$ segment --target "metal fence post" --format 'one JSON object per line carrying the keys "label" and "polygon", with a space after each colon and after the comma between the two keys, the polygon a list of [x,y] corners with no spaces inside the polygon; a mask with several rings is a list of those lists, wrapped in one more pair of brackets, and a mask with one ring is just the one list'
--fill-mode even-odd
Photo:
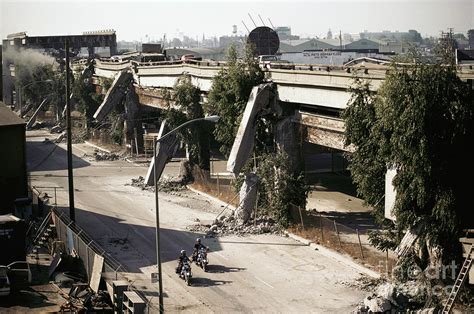
{"label": "metal fence post", "polygon": [[216,173],[217,177],[217,186],[218,196],[220,196],[220,185],[219,176],[219,172]]}
{"label": "metal fence post", "polygon": [[302,214],[301,208],[302,207],[298,206],[299,213],[301,221],[302,228],[303,232],[305,230]]}
{"label": "metal fence post", "polygon": [[362,259],[365,259],[362,246],[360,236],[359,231],[360,230],[356,229],[357,234],[360,248],[361,254],[362,255]]}
{"label": "metal fence post", "polygon": [[118,280],[117,272],[120,268],[122,266],[118,266],[117,269],[114,270],[115,274],[115,280]]}
{"label": "metal fence post", "polygon": [[334,226],[335,230],[338,240],[340,246],[342,249],[342,245],[339,233],[337,228],[337,224],[335,220],[332,222],[334,222]]}
{"label": "metal fence post", "polygon": [[322,217],[321,213],[319,213],[320,224],[321,234],[321,238],[323,244],[324,242],[324,237],[323,224]]}

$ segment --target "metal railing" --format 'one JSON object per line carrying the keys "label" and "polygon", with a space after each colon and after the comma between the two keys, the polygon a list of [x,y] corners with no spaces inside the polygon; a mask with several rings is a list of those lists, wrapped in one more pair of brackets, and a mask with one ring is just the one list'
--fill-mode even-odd
{"label": "metal railing", "polygon": [[[81,228],[70,219],[68,215],[58,209],[54,205],[51,209],[55,224],[57,236],[59,240],[64,242],[67,250],[71,253],[74,251],[82,260],[88,276],[91,276],[94,258],[96,254],[104,258],[102,277],[107,281],[122,280],[130,282],[128,278],[122,273],[126,273],[129,271],[123,265],[107,252]],[[135,288],[131,282],[128,289],[139,294],[146,303],[148,312],[152,311],[153,312],[159,309],[151,303],[143,292]]]}

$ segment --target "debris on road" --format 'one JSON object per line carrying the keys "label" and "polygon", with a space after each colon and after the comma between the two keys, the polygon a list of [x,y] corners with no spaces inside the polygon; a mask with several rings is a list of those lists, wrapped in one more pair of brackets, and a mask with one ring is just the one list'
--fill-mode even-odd
{"label": "debris on road", "polygon": [[206,233],[205,237],[211,238],[219,236],[232,235],[237,235],[242,236],[250,234],[260,234],[271,233],[276,234],[281,232],[281,228],[276,224],[274,220],[268,217],[264,216],[257,218],[257,221],[250,220],[246,223],[243,224],[236,219],[235,218],[233,213],[227,217],[222,215],[211,224],[204,225],[199,223],[195,225],[188,226],[187,229],[194,232],[204,232]]}
{"label": "debris on road", "polygon": [[358,313],[383,313],[388,311],[397,312],[404,312],[407,310],[414,310],[424,308],[427,295],[429,288],[415,281],[408,281],[404,283],[396,282],[389,282],[382,279],[370,279],[363,277],[358,279],[356,284],[348,284],[351,286],[357,287],[363,290],[370,290],[370,292],[363,301],[360,302],[355,310]]}
{"label": "debris on road", "polygon": [[[158,184],[158,188],[160,192],[170,192],[181,191],[186,189],[186,186],[181,179],[172,178],[170,179],[161,179]],[[145,190],[154,192],[155,190],[154,186],[150,186],[145,184],[145,178],[141,176],[137,177],[139,178],[132,178],[130,183],[125,184],[133,186],[138,187],[142,190]]]}
{"label": "debris on road", "polygon": [[114,161],[120,159],[120,156],[114,153],[107,153],[102,151],[96,150],[95,151],[93,155],[96,161]]}

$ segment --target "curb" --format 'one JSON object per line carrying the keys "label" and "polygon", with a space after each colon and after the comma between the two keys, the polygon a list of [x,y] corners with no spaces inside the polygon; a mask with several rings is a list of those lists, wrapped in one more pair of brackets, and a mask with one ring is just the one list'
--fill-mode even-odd
{"label": "curb", "polygon": [[110,154],[112,153],[111,151],[96,145],[88,141],[84,141],[84,143],[92,147],[105,152]]}
{"label": "curb", "polygon": [[[365,274],[373,278],[379,279],[382,276],[380,274],[361,265],[335,251],[329,249],[323,246],[316,244],[309,240],[296,235],[287,231],[283,231],[287,236],[317,251],[323,255],[338,261],[348,266],[353,268],[361,273]],[[219,204],[224,207],[228,205],[228,209],[229,208],[235,211],[235,207],[224,202],[208,194],[193,188],[189,186],[185,186],[190,190],[197,194],[202,196],[210,200]]]}
{"label": "curb", "polygon": [[308,246],[313,249],[316,250],[323,255],[338,261],[346,265],[355,269],[360,272],[369,276],[377,279],[381,277],[380,274],[361,265],[355,262],[351,259],[337,252],[320,245],[289,232],[285,231],[284,233],[289,237]]}
{"label": "curb", "polygon": [[193,188],[188,185],[186,187],[193,192],[202,196],[209,199],[209,200],[217,203],[221,206],[224,207],[228,206],[227,207],[235,211],[235,206],[228,204],[221,200],[215,197],[203,192]]}

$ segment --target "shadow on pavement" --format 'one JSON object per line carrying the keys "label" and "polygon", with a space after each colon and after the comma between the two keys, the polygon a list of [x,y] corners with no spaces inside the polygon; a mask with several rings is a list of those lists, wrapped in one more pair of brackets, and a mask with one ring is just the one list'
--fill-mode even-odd
{"label": "shadow on pavement", "polygon": [[224,285],[232,283],[232,281],[224,280],[214,280],[207,278],[197,277],[193,277],[191,281],[191,287],[206,287],[215,286]]}
{"label": "shadow on pavement", "polygon": [[[47,297],[29,288],[28,289],[19,291],[13,292],[8,296],[0,297],[0,312],[3,312],[2,308],[9,308],[17,306],[21,306],[22,308],[26,307],[31,309],[49,306],[56,305],[53,303],[47,302]],[[16,311],[12,310],[12,313]],[[10,310],[5,310],[8,312]]]}
{"label": "shadow on pavement", "polygon": [[229,267],[221,265],[211,264],[209,264],[208,267],[208,272],[211,273],[220,273],[237,272],[241,271],[246,270],[246,268],[236,267]]}
{"label": "shadow on pavement", "polygon": [[[26,147],[27,165],[28,171],[48,171],[67,170],[67,151],[58,145],[50,142],[46,143],[34,141],[26,141]],[[73,168],[80,168],[90,166],[90,163],[73,154]]]}
{"label": "shadow on pavement", "polygon": [[322,191],[331,192],[333,191],[343,193],[353,197],[357,197],[357,191],[356,187],[351,178],[350,175],[334,173],[306,173],[305,177],[308,183],[312,185],[312,190],[317,191]]}
{"label": "shadow on pavement", "polygon": [[345,226],[353,229],[357,229],[362,232],[366,231],[379,229],[375,221],[375,219],[370,212],[321,212],[322,216],[329,219],[334,220],[338,223]]}
{"label": "shadow on pavement", "polygon": [[[142,273],[142,268],[156,265],[156,227],[127,223],[126,220],[85,210],[80,208],[76,208],[76,221],[78,226],[107,253],[124,266],[129,272]],[[160,228],[160,244],[161,260],[162,264],[172,261],[176,263],[181,250],[184,249],[191,255],[196,237],[203,237],[204,234],[183,230]],[[204,244],[212,246],[212,251],[221,251],[222,247],[216,239],[207,239],[203,240]],[[66,207],[58,208],[68,214],[70,210]],[[129,215],[133,215],[133,210],[131,210]],[[152,221],[146,221],[148,225]]]}
{"label": "shadow on pavement", "polygon": [[268,242],[259,242],[241,241],[219,241],[222,243],[242,244],[245,245],[262,245],[269,246],[267,245],[284,246],[307,246],[307,245],[300,243],[288,243]]}

